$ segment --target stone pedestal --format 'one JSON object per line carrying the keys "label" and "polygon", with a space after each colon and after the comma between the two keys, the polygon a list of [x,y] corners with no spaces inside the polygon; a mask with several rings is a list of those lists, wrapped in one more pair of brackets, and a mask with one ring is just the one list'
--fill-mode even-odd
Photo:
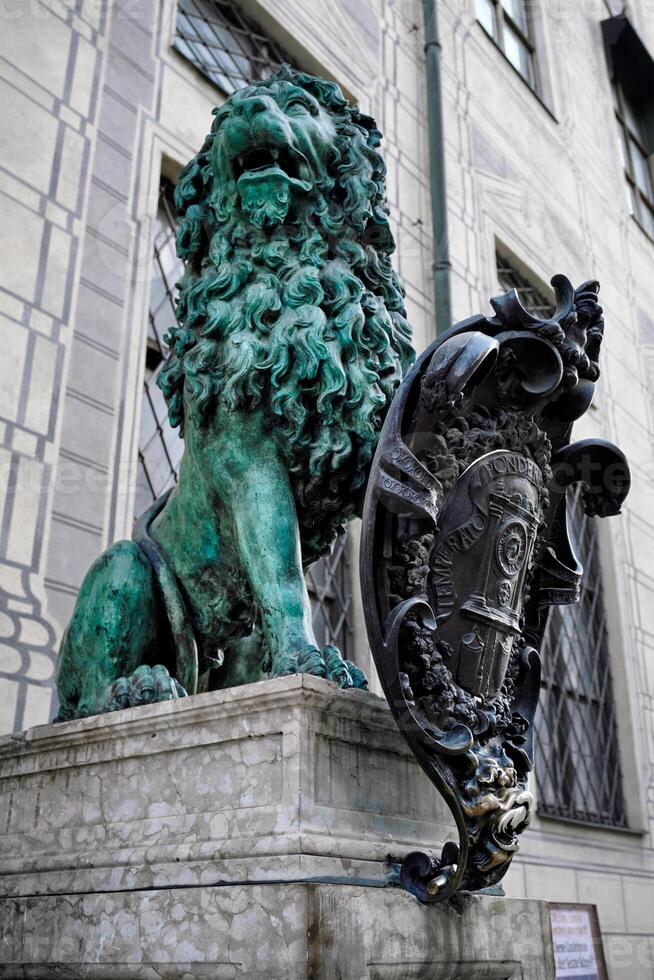
{"label": "stone pedestal", "polygon": [[0,978],[90,977],[103,980],[256,976],[274,978],[420,978],[462,980],[518,977],[549,980],[554,974],[547,910],[541,903],[486,897],[471,897],[463,913],[422,905],[393,885],[387,859],[417,848],[433,851],[453,832],[449,812],[405,746],[382,699],[362,692],[342,692],[318,678],[294,677],[29,731],[0,741]]}

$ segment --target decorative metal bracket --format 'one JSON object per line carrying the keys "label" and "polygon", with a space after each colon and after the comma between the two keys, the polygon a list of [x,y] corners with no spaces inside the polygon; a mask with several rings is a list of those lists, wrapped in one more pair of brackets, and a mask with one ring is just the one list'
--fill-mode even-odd
{"label": "decorative metal bracket", "polygon": [[458,829],[459,843],[447,842],[438,858],[414,851],[403,859],[400,883],[423,902],[442,901],[460,889],[477,890],[497,883],[505,874],[531,816],[532,800],[526,782],[533,765],[533,722],[540,690],[540,648],[550,605],[577,601],[582,570],[567,533],[566,491],[573,484],[582,483],[586,512],[591,516],[617,514],[630,486],[628,461],[615,446],[597,439],[570,444],[572,423],[588,409],[599,374],[598,359],[604,325],[596,281],[586,282],[576,291],[563,275],[552,280],[558,304],[551,319],[538,320],[524,309],[515,290],[492,300],[495,317],[476,316],[456,325],[422,354],[400,387],[388,413],[371,470],[363,516],[361,576],[367,630],[376,666],[396,723],[425,771],[450,806]]}

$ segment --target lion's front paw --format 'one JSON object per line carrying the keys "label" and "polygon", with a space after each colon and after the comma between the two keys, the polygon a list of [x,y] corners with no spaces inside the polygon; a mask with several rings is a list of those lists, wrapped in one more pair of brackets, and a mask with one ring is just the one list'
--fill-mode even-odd
{"label": "lion's front paw", "polygon": [[368,690],[368,681],[364,672],[351,661],[343,659],[338,649],[332,645],[323,648],[322,654],[327,668],[327,678],[335,681],[343,688],[353,687],[359,689]]}
{"label": "lion's front paw", "polygon": [[161,665],[156,665],[151,668],[146,665],[142,665],[128,677],[120,677],[112,684],[107,693],[107,697],[102,712],[108,712],[141,705],[161,702],[186,696],[187,693],[177,680],[171,677],[167,669]]}
{"label": "lion's front paw", "polygon": [[314,676],[323,677],[335,682],[342,688],[350,688],[367,689],[368,683],[365,673],[352,662],[343,659],[338,649],[332,645],[328,645],[321,652],[317,647],[308,646],[297,654],[283,654],[273,659],[271,676],[276,677],[286,676],[298,673],[305,673]]}

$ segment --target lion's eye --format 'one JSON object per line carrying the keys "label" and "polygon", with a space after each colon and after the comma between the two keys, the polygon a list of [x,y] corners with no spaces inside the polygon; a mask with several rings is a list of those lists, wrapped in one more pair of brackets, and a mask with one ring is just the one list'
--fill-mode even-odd
{"label": "lion's eye", "polygon": [[290,114],[296,114],[309,113],[314,115],[318,112],[315,107],[304,100],[299,98],[289,100],[286,105],[286,112]]}

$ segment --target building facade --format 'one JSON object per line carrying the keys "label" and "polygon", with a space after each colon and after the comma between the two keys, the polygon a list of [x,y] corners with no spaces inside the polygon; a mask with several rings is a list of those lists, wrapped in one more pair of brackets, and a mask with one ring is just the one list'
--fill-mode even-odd
{"label": "building facade", "polygon": [[[0,174],[7,245],[0,284],[0,340],[5,369],[0,392],[0,731],[18,730],[48,721],[54,712],[53,677],[58,645],[86,568],[111,541],[130,536],[134,515],[173,481],[182,447],[167,421],[155,380],[165,331],[174,321],[175,258],[172,189],[182,166],[196,152],[211,124],[211,108],[252,78],[262,77],[283,60],[334,79],[382,129],[397,256],[418,351],[434,338],[433,262],[445,245],[432,240],[423,13],[421,0],[34,0],[17,0],[2,7],[0,115],[4,134]],[[562,271],[574,281],[600,278],[607,325],[599,396],[578,434],[613,439],[629,457],[635,483],[622,517],[593,525],[570,503],[577,548],[588,570],[581,605],[555,614],[547,639],[536,791],[539,812],[505,885],[508,895],[596,905],[611,979],[654,978],[654,480],[652,379],[654,370],[654,192],[652,183],[654,7],[645,0],[627,5],[567,0],[439,0],[453,318],[487,310],[488,296],[515,286],[530,308],[548,307],[550,275]],[[318,632],[367,667],[369,663],[356,580],[357,529],[355,524],[331,557],[309,572]]]}

